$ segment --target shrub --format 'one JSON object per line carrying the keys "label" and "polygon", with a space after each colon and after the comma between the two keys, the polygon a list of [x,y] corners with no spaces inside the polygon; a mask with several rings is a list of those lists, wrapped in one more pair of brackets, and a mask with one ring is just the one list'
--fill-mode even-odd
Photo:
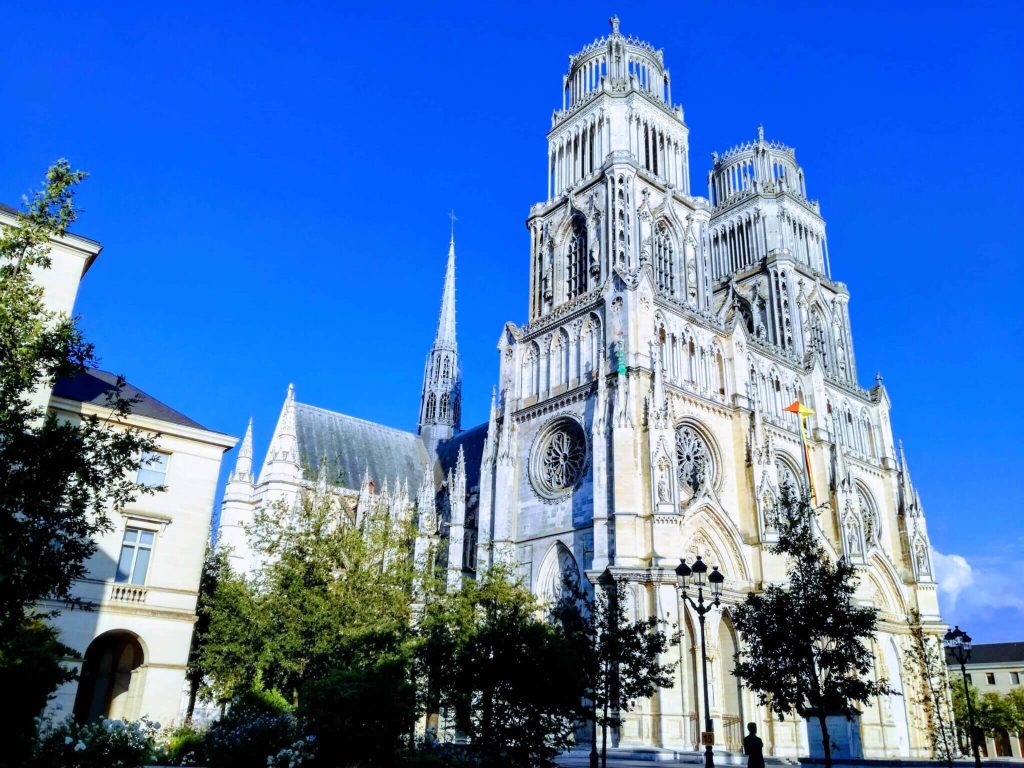
{"label": "shrub", "polygon": [[233,711],[211,726],[206,735],[204,747],[207,767],[212,768],[266,768],[268,759],[295,742],[299,738],[297,720],[291,713],[250,715],[244,711],[240,713]]}
{"label": "shrub", "polygon": [[176,766],[202,765],[205,761],[205,743],[206,731],[196,727],[191,721],[168,730],[163,736],[164,752],[161,756],[166,765]]}
{"label": "shrub", "polygon": [[297,741],[267,759],[267,768],[300,768],[311,763],[314,758],[314,751],[312,739],[297,740]]}
{"label": "shrub", "polygon": [[337,666],[326,674],[323,679],[307,683],[303,689],[299,712],[310,731],[316,736],[317,764],[329,768],[354,765],[370,765],[391,766],[395,764],[394,757],[415,720],[416,713],[414,691],[409,679],[407,658],[398,652],[376,658],[373,662]]}
{"label": "shrub", "polygon": [[59,725],[42,729],[34,755],[33,768],[137,768],[153,761],[157,754],[154,740],[159,724],[144,718],[139,721],[129,722],[105,719],[82,725],[70,719]]}

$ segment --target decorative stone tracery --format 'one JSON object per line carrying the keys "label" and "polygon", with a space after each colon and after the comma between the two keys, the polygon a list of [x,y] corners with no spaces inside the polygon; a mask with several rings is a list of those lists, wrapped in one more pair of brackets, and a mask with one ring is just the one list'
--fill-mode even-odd
{"label": "decorative stone tracery", "polygon": [[712,453],[706,440],[694,426],[687,424],[683,424],[676,428],[676,448],[677,468],[680,484],[694,491],[702,487],[714,478],[715,467]]}
{"label": "decorative stone tracery", "polygon": [[581,425],[575,419],[560,416],[547,425],[538,436],[531,451],[530,468],[530,480],[536,492],[545,499],[556,499],[571,491],[582,478],[587,465],[588,453],[586,435]]}

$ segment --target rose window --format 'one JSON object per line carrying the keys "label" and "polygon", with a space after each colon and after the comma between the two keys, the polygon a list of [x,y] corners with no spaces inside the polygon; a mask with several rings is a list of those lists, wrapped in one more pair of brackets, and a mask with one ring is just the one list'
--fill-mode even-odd
{"label": "rose window", "polygon": [[684,425],[677,428],[676,433],[676,439],[677,469],[680,482],[692,489],[697,489],[714,478],[712,455],[707,443],[698,431],[692,426]]}
{"label": "rose window", "polygon": [[552,498],[559,496],[572,489],[578,483],[584,472],[587,462],[587,443],[585,434],[582,428],[575,420],[564,418],[556,421],[544,430],[535,444],[531,464],[531,479],[536,490],[545,497]]}

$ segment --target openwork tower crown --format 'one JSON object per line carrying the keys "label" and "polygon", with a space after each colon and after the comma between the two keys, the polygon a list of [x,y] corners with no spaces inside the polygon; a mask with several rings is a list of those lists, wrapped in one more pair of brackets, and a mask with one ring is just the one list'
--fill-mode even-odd
{"label": "openwork tower crown", "polygon": [[619,17],[613,16],[610,20],[612,34],[593,41],[576,54],[569,57],[569,71],[563,78],[563,112],[571,111],[585,103],[596,93],[603,91],[606,87],[618,91],[625,91],[631,84],[634,89],[643,91],[656,100],[671,106],[670,75],[664,64],[663,51],[646,42],[633,37],[626,37],[619,32]]}

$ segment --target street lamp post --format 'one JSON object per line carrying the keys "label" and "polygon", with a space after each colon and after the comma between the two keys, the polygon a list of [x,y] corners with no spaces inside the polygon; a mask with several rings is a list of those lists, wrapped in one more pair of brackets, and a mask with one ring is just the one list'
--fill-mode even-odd
{"label": "street lamp post", "polygon": [[[713,723],[711,718],[708,691],[708,683],[705,629],[705,615],[720,604],[721,589],[724,581],[724,576],[716,565],[708,574],[708,567],[698,555],[692,567],[687,565],[684,558],[676,569],[677,585],[684,601],[689,604],[698,615],[700,627],[705,729],[702,739],[705,743],[705,768],[714,768],[713,747]],[[687,592],[688,581],[692,578],[697,590],[697,601],[693,600]],[[705,605],[704,598],[704,587],[710,587],[712,600]]]}
{"label": "street lamp post", "polygon": [[966,663],[970,660],[972,647],[972,638],[957,626],[952,630],[947,631],[943,640],[943,644],[950,654],[960,665],[963,678],[964,690],[969,722],[969,736],[972,746],[974,759],[976,768],[981,768],[980,753],[970,692],[966,668]]}
{"label": "street lamp post", "polygon": [[[604,697],[601,756],[601,768],[607,767],[607,726],[609,718],[609,699],[617,707],[618,703],[617,696],[612,694],[618,690],[613,676],[618,672],[610,669],[609,657],[618,658],[613,646],[611,654],[604,646],[605,643],[614,643],[618,625],[617,594],[618,587],[611,569],[607,567],[597,579],[598,585],[604,590],[607,602],[605,612],[606,636],[600,638],[604,660]],[[590,768],[597,768],[596,733],[597,711],[597,703],[595,698],[593,715],[592,748],[590,755]]]}

